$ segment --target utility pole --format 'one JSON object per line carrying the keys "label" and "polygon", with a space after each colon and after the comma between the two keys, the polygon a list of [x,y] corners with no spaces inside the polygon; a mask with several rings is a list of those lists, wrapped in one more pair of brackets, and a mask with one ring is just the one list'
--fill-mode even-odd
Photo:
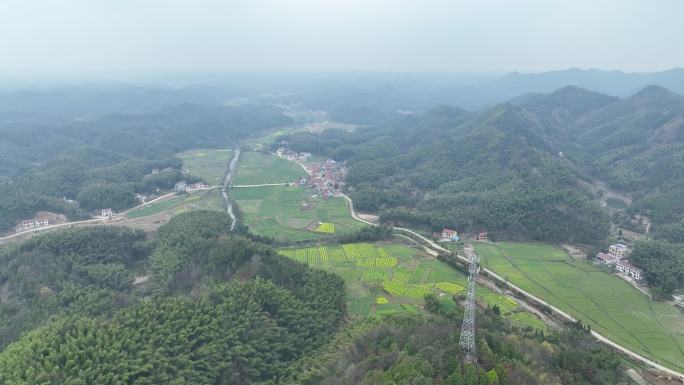
{"label": "utility pole", "polygon": [[475,363],[477,360],[475,340],[475,315],[476,305],[475,301],[477,276],[479,269],[479,258],[473,251],[465,250],[469,258],[469,272],[467,293],[464,311],[464,315],[461,332],[459,340],[459,344],[464,354],[464,363]]}

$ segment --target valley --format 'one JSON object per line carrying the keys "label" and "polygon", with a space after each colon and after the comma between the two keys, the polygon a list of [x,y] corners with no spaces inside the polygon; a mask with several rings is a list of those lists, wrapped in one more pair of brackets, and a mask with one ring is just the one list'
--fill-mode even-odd
{"label": "valley", "polygon": [[[78,220],[37,228],[0,238],[0,244],[26,240],[40,242],[42,232],[53,232],[56,238],[77,230],[123,227],[142,230],[154,238],[155,251],[144,264],[126,266],[127,274],[135,268],[134,291],[126,294],[129,301],[137,296],[136,290],[166,290],[170,293],[188,290],[211,264],[220,263],[215,250],[199,263],[194,252],[177,252],[174,238],[164,238],[173,226],[199,226],[197,236],[210,228],[212,234],[229,234],[270,244],[279,257],[329,274],[327,280],[333,287],[343,281],[344,300],[338,297],[337,310],[354,325],[370,322],[394,322],[395,317],[425,317],[435,312],[460,314],[468,281],[465,271],[468,253],[477,252],[483,265],[474,300],[484,317],[494,314],[519,334],[550,335],[578,325],[596,340],[630,358],[630,365],[643,365],[677,376],[684,370],[684,315],[668,301],[654,301],[590,258],[570,257],[560,244],[585,253],[615,235],[608,222],[618,225],[616,214],[643,219],[649,228],[651,223],[645,211],[639,211],[641,195],[578,174],[583,162],[555,154],[554,143],[542,135],[543,127],[520,106],[498,106],[477,116],[447,106],[385,126],[370,126],[352,130],[265,130],[231,149],[194,148],[175,153],[173,160],[123,163],[137,181],[126,186],[140,201],[106,217]],[[115,197],[124,181],[82,188],[81,197]],[[459,237],[445,242],[435,230],[457,228]],[[39,288],[45,293],[64,290],[57,282]],[[633,235],[624,229],[625,240],[646,238],[649,234]],[[246,264],[239,273],[249,277],[255,271]],[[477,241],[478,234],[488,232],[492,241]],[[232,276],[234,267],[225,267],[222,273]],[[107,265],[95,269],[121,269]],[[388,136],[395,129],[404,134]],[[233,255],[241,255],[237,245]]]}

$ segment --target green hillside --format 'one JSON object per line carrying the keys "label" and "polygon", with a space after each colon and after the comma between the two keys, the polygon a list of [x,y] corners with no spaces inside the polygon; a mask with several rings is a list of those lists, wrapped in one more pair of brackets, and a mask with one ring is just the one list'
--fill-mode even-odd
{"label": "green hillside", "polygon": [[381,219],[423,227],[432,231],[451,226],[462,231],[488,230],[494,237],[542,240],[560,242],[597,243],[607,235],[607,217],[580,184],[576,173],[561,160],[540,134],[545,129],[532,114],[521,108],[506,103],[472,117],[461,110],[445,107],[436,109],[420,117],[411,117],[386,125],[371,128],[352,134],[325,131],[322,135],[296,133],[285,138],[293,147],[326,154],[335,158],[348,160],[351,166],[347,181],[356,207],[360,210],[380,212]]}

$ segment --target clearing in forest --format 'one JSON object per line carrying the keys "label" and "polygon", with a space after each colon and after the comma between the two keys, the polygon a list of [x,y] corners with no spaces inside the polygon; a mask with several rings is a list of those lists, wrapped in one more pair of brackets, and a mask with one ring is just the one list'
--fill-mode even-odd
{"label": "clearing in forest", "polygon": [[647,297],[620,278],[609,274],[588,261],[570,258],[563,250],[549,245],[528,243],[478,243],[475,247],[484,265],[517,286],[543,299],[585,323],[590,324],[592,328],[615,342],[656,362],[676,370],[684,370],[684,318],[678,309],[666,302],[651,302]]}

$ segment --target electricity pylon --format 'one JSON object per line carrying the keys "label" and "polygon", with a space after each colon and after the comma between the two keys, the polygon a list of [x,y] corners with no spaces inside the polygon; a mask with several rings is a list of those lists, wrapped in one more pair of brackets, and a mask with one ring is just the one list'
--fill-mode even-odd
{"label": "electricity pylon", "polygon": [[461,332],[459,340],[459,345],[463,351],[464,355],[464,361],[467,363],[474,363],[477,359],[476,355],[475,334],[475,311],[476,306],[475,301],[477,276],[479,269],[479,257],[474,253],[469,253],[469,272],[467,293],[464,311],[464,315]]}

